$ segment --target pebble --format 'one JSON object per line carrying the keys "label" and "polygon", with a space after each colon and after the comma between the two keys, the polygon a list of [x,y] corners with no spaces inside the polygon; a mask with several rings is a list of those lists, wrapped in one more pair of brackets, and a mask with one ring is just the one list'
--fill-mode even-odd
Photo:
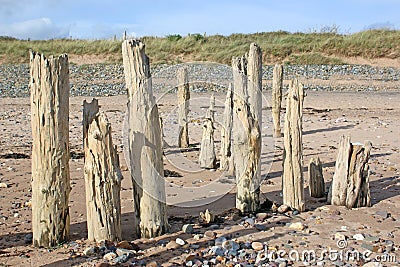
{"label": "pebble", "polygon": [[89,247],[87,248],[83,251],[83,254],[87,256],[92,256],[96,255],[96,251],[94,247]]}
{"label": "pebble", "polygon": [[336,233],[335,234],[334,239],[337,240],[347,240],[347,237],[343,234],[338,232]]}
{"label": "pebble", "polygon": [[104,260],[110,261],[116,258],[117,256],[117,254],[113,252],[108,252],[110,253],[106,253],[103,257]]}
{"label": "pebble", "polygon": [[288,205],[282,204],[284,205],[279,206],[277,210],[279,213],[285,213],[290,210],[290,207]]}
{"label": "pebble", "polygon": [[26,244],[31,244],[33,241],[33,234],[31,233],[29,233],[25,235],[24,240]]}
{"label": "pebble", "polygon": [[117,248],[128,249],[133,249],[132,245],[127,241],[122,241],[118,242],[116,246]]}
{"label": "pebble", "polygon": [[146,267],[158,267],[158,263],[156,261],[152,261],[148,263],[147,262]]}
{"label": "pebble", "polygon": [[221,246],[223,242],[227,241],[227,240],[226,238],[222,236],[223,237],[217,237],[219,238],[215,239],[215,246]]}
{"label": "pebble", "polygon": [[112,261],[117,264],[120,263],[124,263],[128,261],[129,257],[130,256],[126,254],[122,254],[124,255],[121,255],[117,257]]}
{"label": "pebble", "polygon": [[7,184],[2,182],[1,184],[0,182],[0,188],[8,188],[8,185]]}
{"label": "pebble", "polygon": [[212,225],[210,225],[209,228],[213,230],[215,230],[220,229],[220,225],[214,224]]}
{"label": "pebble", "polygon": [[199,234],[195,234],[193,237],[193,239],[197,241],[201,239],[202,237],[203,236]]}
{"label": "pebble", "polygon": [[184,233],[191,234],[193,231],[193,225],[191,224],[186,224],[182,226],[182,230]]}
{"label": "pebble", "polygon": [[247,218],[243,223],[244,226],[254,226],[255,222],[254,218]]}
{"label": "pebble", "polygon": [[[92,64],[81,66],[70,64],[70,96],[106,96],[126,94],[123,69],[122,64]],[[329,80],[333,76],[348,80],[352,80],[361,78],[371,81],[396,81],[400,80],[400,70],[392,67],[376,67],[363,65],[284,65],[284,79],[289,80],[299,76],[302,80],[315,79]],[[0,97],[29,97],[29,64],[4,64],[0,66]],[[211,69],[208,65],[196,64],[188,67],[189,76],[199,81],[208,81],[206,84],[202,83],[190,85],[190,90],[196,92],[203,92],[211,90],[217,91],[222,90],[227,87],[227,81],[232,80],[232,70],[227,66],[215,64]],[[153,79],[161,81],[153,82],[153,91],[164,92],[171,89],[170,85],[164,83],[160,80],[170,81],[176,79],[176,70],[180,65],[163,65],[153,66],[151,70]],[[319,91],[323,90],[330,91],[334,90],[347,91],[363,90],[367,91],[385,88],[380,82],[377,86],[371,84],[361,85],[350,83],[346,85],[338,84],[320,85],[304,84],[304,89]],[[262,75],[264,80],[272,80],[273,66],[263,66],[263,71]],[[266,85],[265,89],[270,89],[271,85]],[[397,84],[393,89],[400,89]]]}
{"label": "pebble", "polygon": [[305,229],[307,227],[301,222],[294,222],[296,223],[291,223],[289,226],[290,229],[297,230],[301,231]]}
{"label": "pebble", "polygon": [[132,253],[132,251],[127,249],[117,248],[115,252],[118,256],[126,255],[130,256]]}
{"label": "pebble", "polygon": [[94,266],[97,267],[110,267],[111,265],[110,264],[105,262],[100,262],[102,263],[98,263]]}
{"label": "pebble", "polygon": [[185,241],[184,240],[180,238],[176,238],[175,242],[177,242],[175,243],[182,246],[185,245]]}
{"label": "pebble", "polygon": [[255,241],[254,243],[253,241],[251,245],[252,247],[255,251],[259,251],[263,249],[264,247],[262,243],[260,242]]}
{"label": "pebble", "polygon": [[218,246],[214,246],[210,248],[209,253],[216,256],[223,256],[225,252],[226,251],[222,248]]}
{"label": "pebble", "polygon": [[268,217],[268,214],[266,213],[257,213],[256,215],[256,219],[260,221],[262,221]]}
{"label": "pebble", "polygon": [[176,249],[180,247],[181,246],[174,241],[171,241],[166,244],[166,248],[170,250],[172,249]]}
{"label": "pebble", "polygon": [[355,234],[354,236],[353,234],[353,239],[358,240],[356,241],[361,241],[365,239],[363,238],[365,238],[363,234]]}
{"label": "pebble", "polygon": [[375,214],[375,215],[380,217],[384,219],[386,219],[390,216],[389,215],[387,211],[377,211]]}
{"label": "pebble", "polygon": [[368,236],[364,238],[364,241],[369,242],[378,242],[380,238],[376,236]]}
{"label": "pebble", "polygon": [[221,246],[223,246],[221,247],[227,250],[236,251],[240,249],[240,245],[236,242],[232,240],[227,240],[223,242]]}
{"label": "pebble", "polygon": [[208,237],[209,238],[215,238],[217,234],[216,232],[212,231],[208,230],[210,231],[206,231],[204,234],[204,236]]}
{"label": "pebble", "polygon": [[264,225],[260,224],[255,224],[254,226],[257,230],[262,231],[264,231],[268,228]]}

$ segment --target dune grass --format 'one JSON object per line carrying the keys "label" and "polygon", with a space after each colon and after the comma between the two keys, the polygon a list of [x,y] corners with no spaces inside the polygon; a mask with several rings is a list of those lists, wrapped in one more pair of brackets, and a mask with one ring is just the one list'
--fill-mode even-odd
{"label": "dune grass", "polygon": [[[146,50],[153,64],[161,63],[172,64],[191,61],[210,61],[229,64],[232,57],[244,54],[248,49],[250,43],[254,42],[260,45],[263,51],[263,62],[268,63],[283,62],[289,64],[339,64],[343,63],[339,58],[356,56],[369,59],[380,58],[400,58],[400,31],[392,30],[369,30],[347,35],[332,33],[291,33],[282,31],[250,34],[234,34],[227,36],[218,35],[206,36],[199,34],[193,34],[183,37],[176,34],[163,37],[146,37],[140,38],[146,43]],[[6,37],[0,37],[0,58],[2,62],[28,62],[28,54],[29,48],[49,55],[65,53],[77,55],[91,55],[104,56],[104,62],[121,62],[121,40],[78,40],[62,39],[43,41],[36,41],[18,40]]]}

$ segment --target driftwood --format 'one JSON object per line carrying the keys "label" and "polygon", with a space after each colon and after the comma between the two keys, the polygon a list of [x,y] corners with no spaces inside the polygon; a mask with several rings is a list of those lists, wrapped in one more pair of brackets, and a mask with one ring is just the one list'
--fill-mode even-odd
{"label": "driftwood", "polygon": [[342,136],[339,143],[338,154],[335,166],[335,172],[329,192],[328,198],[332,205],[345,206],[348,208],[371,206],[369,183],[369,169],[368,162],[372,145],[369,141],[363,145],[359,144],[352,144],[350,141],[350,137],[346,136]]}
{"label": "driftwood", "polygon": [[31,105],[32,147],[32,218],[33,244],[37,247],[53,247],[67,240],[69,233],[70,222],[69,207],[68,207],[70,188],[69,159],[69,71],[68,56],[64,54],[58,57],[44,58],[46,56],[30,51],[30,79]]}
{"label": "driftwood", "polygon": [[325,193],[325,185],[324,181],[323,174],[322,164],[319,158],[320,157],[314,157],[310,159],[308,171],[309,171],[309,188],[310,196],[312,197],[319,198],[324,197]]}
{"label": "driftwood", "polygon": [[231,139],[232,133],[232,123],[233,117],[232,119],[233,105],[233,91],[232,84],[229,84],[226,97],[223,118],[223,125],[221,129],[221,148],[220,155],[221,153],[220,164],[220,169],[225,171],[229,174],[233,174],[234,169],[233,165],[232,152],[232,143]]}
{"label": "driftwood", "polygon": [[99,110],[98,101],[94,99],[90,104],[84,101],[83,106],[84,151],[85,153],[85,169],[84,173],[85,179],[86,198],[88,239],[92,241],[110,240],[111,241],[121,240],[121,213],[120,192],[122,176],[120,169],[118,156],[116,148],[112,142],[111,126],[104,114],[98,112]]}
{"label": "driftwood", "polygon": [[189,148],[188,122],[189,104],[190,98],[189,85],[187,69],[185,68],[181,68],[177,70],[178,90],[178,123],[179,127],[178,138],[178,147],[185,148]]}
{"label": "driftwood", "polygon": [[213,94],[210,99],[210,106],[207,112],[205,120],[203,127],[204,127],[203,132],[201,144],[199,158],[199,163],[201,168],[212,169],[216,168],[216,159],[214,139],[214,121],[215,99]]}
{"label": "driftwood", "polygon": [[287,205],[300,211],[304,211],[305,207],[304,192],[303,162],[302,149],[302,114],[304,95],[303,85],[296,79],[291,81],[287,98],[284,132],[284,152],[283,175],[283,204]]}
{"label": "driftwood", "polygon": [[161,133],[158,109],[153,95],[152,88],[149,60],[145,52],[145,46],[140,40],[127,40],[122,43],[122,50],[125,80],[128,93],[128,114],[129,132],[128,136],[131,173],[133,184],[134,210],[136,221],[133,223],[137,230],[138,224],[140,228],[140,236],[148,238],[158,236],[166,232],[168,227],[166,208],[166,202],[163,161]]}
{"label": "driftwood", "polygon": [[279,64],[277,64],[274,68],[273,73],[272,94],[272,114],[274,126],[274,137],[281,137],[280,115],[281,109],[282,96],[283,78],[283,66]]}
{"label": "driftwood", "polygon": [[233,124],[234,133],[232,141],[232,148],[234,163],[237,188],[236,201],[236,207],[243,212],[252,212],[258,210],[260,205],[259,195],[260,193],[260,179],[258,172],[261,150],[261,135],[259,125],[255,114],[251,112],[248,100],[247,81],[248,83],[247,72],[247,61],[245,57],[232,58],[233,79],[234,81],[233,116]]}

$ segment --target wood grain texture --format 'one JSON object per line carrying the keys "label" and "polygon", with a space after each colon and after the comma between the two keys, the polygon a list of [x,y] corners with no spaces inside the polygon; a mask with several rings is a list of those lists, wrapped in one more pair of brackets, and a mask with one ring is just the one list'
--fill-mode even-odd
{"label": "wood grain texture", "polygon": [[122,43],[122,50],[125,80],[128,93],[128,116],[129,132],[128,136],[131,173],[133,183],[134,211],[136,219],[134,223],[135,229],[140,228],[140,236],[148,238],[158,236],[166,232],[169,228],[167,219],[164,175],[161,133],[158,109],[153,95],[150,71],[149,59],[145,53],[145,44],[138,40],[127,40]]}
{"label": "wood grain texture", "polygon": [[258,172],[261,150],[261,135],[259,125],[255,114],[251,112],[248,100],[248,96],[247,85],[248,81],[247,72],[247,61],[246,57],[238,57],[232,59],[232,63],[234,86],[233,111],[233,128],[232,148],[237,188],[236,199],[236,207],[243,212],[252,212],[259,209],[260,202],[259,198],[260,190],[260,179]]}
{"label": "wood grain texture", "polygon": [[177,92],[178,98],[178,147],[184,148],[188,148],[189,146],[188,120],[188,117],[190,100],[189,83],[187,69],[185,68],[181,68],[177,70],[178,90]]}
{"label": "wood grain texture", "polygon": [[302,113],[304,97],[304,90],[302,84],[296,79],[291,81],[287,98],[284,132],[284,150],[283,173],[283,203],[291,207],[300,211],[305,211],[304,188],[303,166],[302,143]]}
{"label": "wood grain texture", "polygon": [[69,69],[68,56],[65,54],[58,57],[52,57],[47,58],[43,55],[30,51],[30,77],[31,107],[32,145],[32,218],[33,244],[37,247],[53,247],[67,240],[70,226],[69,203],[70,184],[69,163]]}
{"label": "wood grain texture", "polygon": [[88,238],[91,241],[98,241],[105,240],[116,241],[121,240],[121,207],[120,198],[121,182],[122,178],[116,146],[113,145],[112,138],[111,124],[109,123],[105,114],[99,112],[98,100],[94,99],[89,103],[84,100],[83,107],[84,148],[85,160],[84,171],[86,198]]}

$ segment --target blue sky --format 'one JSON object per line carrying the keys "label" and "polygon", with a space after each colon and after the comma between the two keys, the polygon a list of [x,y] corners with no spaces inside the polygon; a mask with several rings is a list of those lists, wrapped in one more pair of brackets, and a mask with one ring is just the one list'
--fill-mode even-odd
{"label": "blue sky", "polygon": [[11,36],[23,39],[78,38],[92,39],[111,38],[115,35],[120,38],[125,29],[130,37],[138,37],[151,35],[164,36],[170,34],[207,33],[208,35],[215,34],[250,33],[283,30],[293,32],[301,31],[305,32],[325,26],[338,25],[341,33],[351,33],[360,31],[370,28],[385,27],[400,29],[400,0],[333,0],[329,1],[321,0],[282,0],[278,1],[262,0],[245,1],[229,0],[214,1],[210,0],[195,1],[185,0],[82,0],[0,0],[0,35]]}

